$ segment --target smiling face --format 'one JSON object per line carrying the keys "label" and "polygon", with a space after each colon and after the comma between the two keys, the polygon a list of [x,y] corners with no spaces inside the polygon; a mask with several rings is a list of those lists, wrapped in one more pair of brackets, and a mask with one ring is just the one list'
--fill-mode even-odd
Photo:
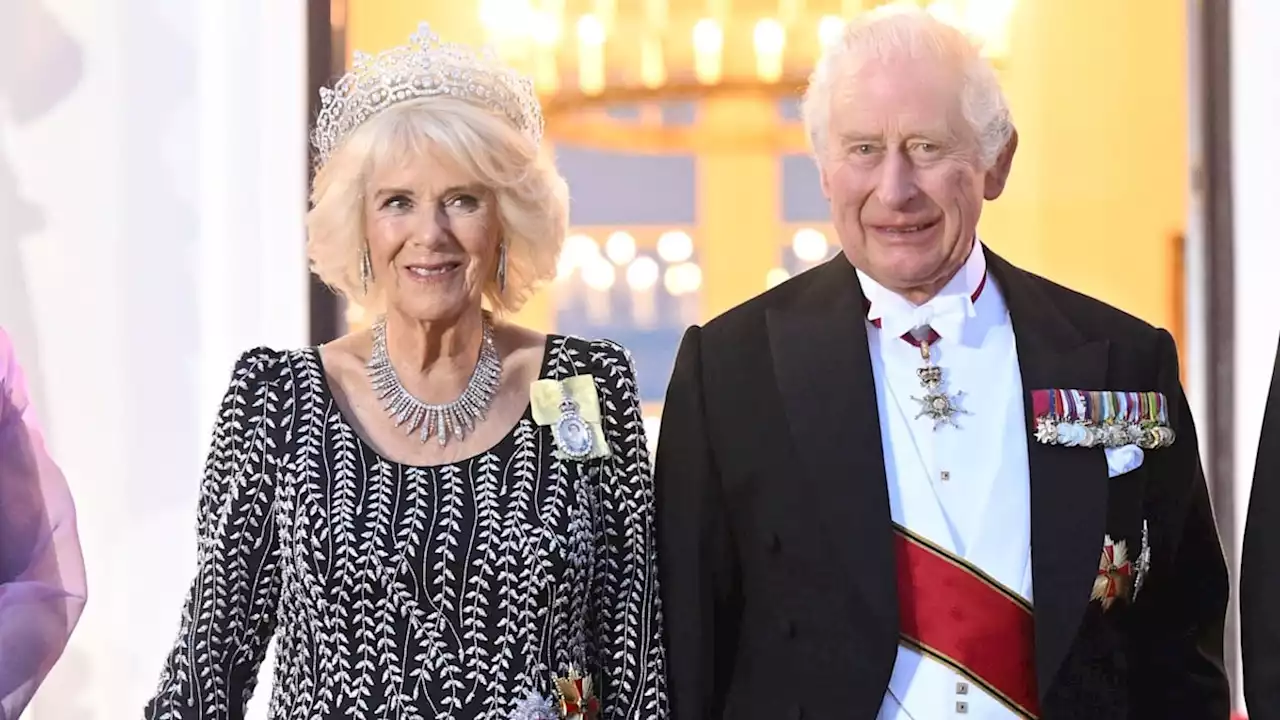
{"label": "smiling face", "polygon": [[1001,193],[1013,151],[1011,146],[991,169],[983,168],[977,138],[962,112],[963,75],[939,59],[925,57],[871,60],[833,86],[826,151],[821,163],[821,180],[844,251],[850,262],[881,284],[918,303],[931,298],[963,265],[971,249],[984,198],[993,199]]}
{"label": "smiling face", "polygon": [[469,311],[479,311],[484,290],[495,274],[501,227],[495,194],[480,184],[445,153],[429,151],[400,162],[378,164],[368,178],[364,196],[365,234],[369,244],[374,283],[388,309],[419,321],[452,320]]}

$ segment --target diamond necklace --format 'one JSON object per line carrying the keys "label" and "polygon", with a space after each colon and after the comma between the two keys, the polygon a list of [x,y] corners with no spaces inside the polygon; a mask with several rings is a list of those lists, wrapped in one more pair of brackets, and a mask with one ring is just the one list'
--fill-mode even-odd
{"label": "diamond necklace", "polygon": [[418,429],[421,442],[425,444],[432,435],[436,436],[440,445],[445,447],[451,436],[460,440],[484,418],[498,389],[502,368],[501,360],[494,346],[492,321],[486,312],[483,319],[483,336],[478,360],[466,387],[460,396],[452,402],[441,404],[426,403],[413,396],[402,384],[389,359],[387,351],[385,317],[378,318],[373,327],[373,350],[366,366],[374,391],[397,427],[404,426],[406,436]]}

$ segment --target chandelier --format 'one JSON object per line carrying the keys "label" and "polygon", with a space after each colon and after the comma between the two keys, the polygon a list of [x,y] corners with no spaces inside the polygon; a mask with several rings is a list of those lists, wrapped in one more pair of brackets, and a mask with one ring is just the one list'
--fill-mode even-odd
{"label": "chandelier", "polygon": [[[1008,53],[1008,26],[1016,0],[620,0],[480,0],[479,13],[486,40],[507,61],[533,77],[543,103],[549,136],[582,146],[652,153],[772,151],[778,153],[805,152],[806,142],[798,117],[760,110],[800,96],[822,48],[837,37],[848,17],[883,4],[922,7],[980,40],[987,55],[998,64]],[[674,123],[663,116],[662,105],[677,102],[719,103],[726,111],[717,122]],[[616,111],[623,106],[636,110],[625,118]]]}

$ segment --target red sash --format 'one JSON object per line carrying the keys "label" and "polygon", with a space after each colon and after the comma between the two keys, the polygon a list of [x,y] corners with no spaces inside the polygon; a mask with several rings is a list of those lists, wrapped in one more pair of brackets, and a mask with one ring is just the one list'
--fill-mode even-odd
{"label": "red sash", "polygon": [[1040,712],[1035,671],[1033,614],[1031,605],[971,564],[907,530],[895,525],[895,534],[901,639],[904,644],[955,669],[1021,716],[1035,720]]}

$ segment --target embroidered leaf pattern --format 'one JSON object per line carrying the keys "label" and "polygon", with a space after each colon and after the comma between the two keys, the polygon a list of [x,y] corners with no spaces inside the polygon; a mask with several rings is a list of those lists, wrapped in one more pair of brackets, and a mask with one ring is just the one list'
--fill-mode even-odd
{"label": "embroidered leaf pattern", "polygon": [[269,643],[277,647],[270,710],[272,720],[382,717],[415,720],[462,718],[505,720],[531,692],[550,693],[550,678],[574,663],[592,673],[606,720],[649,720],[666,716],[665,664],[655,566],[651,471],[632,361],[615,343],[554,336],[548,340],[541,377],[559,379],[588,372],[596,379],[611,456],[581,463],[558,457],[549,431],[526,414],[500,444],[472,458],[448,465],[411,468],[381,459],[351,428],[329,391],[316,349],[281,352],[259,347],[240,356],[219,410],[197,506],[198,563],[180,618],[179,634],[143,716],[154,719],[225,720],[241,717]]}

